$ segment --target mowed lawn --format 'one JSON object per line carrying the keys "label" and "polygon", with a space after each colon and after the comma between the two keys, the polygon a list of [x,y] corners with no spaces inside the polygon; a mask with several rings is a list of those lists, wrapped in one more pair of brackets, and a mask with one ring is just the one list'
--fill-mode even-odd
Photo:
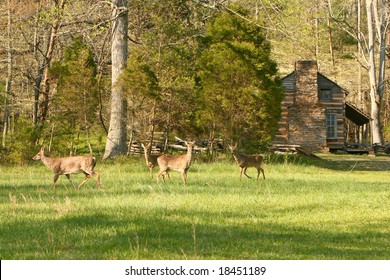
{"label": "mowed lawn", "polygon": [[[195,162],[188,173],[187,186],[183,186],[180,175],[172,172],[171,179],[164,183],[151,179],[143,159],[123,159],[106,163],[98,163],[96,170],[100,172],[103,190],[98,192],[93,177],[80,191],[75,191],[65,177],[61,176],[54,190],[50,188],[52,173],[40,162],[28,166],[0,167],[0,259],[315,259],[390,259],[390,162],[375,159],[339,161],[337,157],[331,157],[332,162],[290,159],[285,162],[268,160],[264,165],[266,180],[239,179],[239,168],[232,162],[206,163]],[[76,184],[82,181],[83,175],[72,175]],[[254,168],[248,170],[248,174],[256,176]]]}

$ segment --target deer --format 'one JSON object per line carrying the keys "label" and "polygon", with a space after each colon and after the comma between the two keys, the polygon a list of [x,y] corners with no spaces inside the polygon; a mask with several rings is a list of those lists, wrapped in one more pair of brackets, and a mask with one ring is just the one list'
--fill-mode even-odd
{"label": "deer", "polygon": [[157,176],[157,182],[159,181],[159,177],[162,176],[163,181],[165,182],[165,174],[169,175],[168,171],[172,170],[175,171],[180,172],[182,176],[183,184],[186,185],[187,173],[190,167],[192,162],[192,158],[195,142],[185,142],[187,146],[187,153],[183,155],[174,156],[174,155],[163,154],[157,158],[157,162],[159,166],[159,172]]}
{"label": "deer", "polygon": [[[95,177],[97,181],[98,190],[100,190],[100,176],[98,172],[94,171],[94,168],[96,164],[96,158],[92,156],[73,156],[57,158],[51,158],[45,155],[44,146],[40,150],[32,159],[36,161],[41,160],[44,164],[46,166],[51,169],[54,175],[52,186],[53,190],[55,187],[55,185],[60,175],[65,175],[72,185],[75,190],[79,190],[83,186],[85,182],[89,180],[91,176]],[[77,189],[75,185],[74,185],[71,179],[70,175],[79,173],[84,173],[86,177],[79,185]]]}
{"label": "deer", "polygon": [[251,177],[246,174],[246,171],[248,167],[254,167],[256,168],[258,172],[257,177],[257,181],[258,179],[261,171],[262,173],[264,181],[265,179],[264,169],[261,166],[261,165],[263,161],[263,156],[258,154],[251,155],[245,154],[239,154],[237,150],[237,144],[233,145],[235,146],[228,146],[231,151],[235,160],[240,167],[240,181],[242,177],[243,172],[245,174],[244,175],[251,179]]}
{"label": "deer", "polygon": [[[153,178],[153,171],[154,167],[158,166],[157,159],[163,154],[151,154],[151,143],[149,143],[146,147],[142,142],[141,144],[142,148],[143,146],[146,163],[150,171],[151,178]],[[168,175],[169,179],[170,177],[170,176],[168,172],[165,173]]]}

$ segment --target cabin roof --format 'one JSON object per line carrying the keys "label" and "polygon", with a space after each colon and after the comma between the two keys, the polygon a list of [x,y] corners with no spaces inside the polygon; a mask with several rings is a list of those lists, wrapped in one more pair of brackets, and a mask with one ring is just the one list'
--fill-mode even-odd
{"label": "cabin roof", "polygon": [[[289,74],[285,76],[281,79],[283,84],[283,87],[285,91],[295,91],[295,71],[294,71]],[[340,86],[335,82],[331,80],[324,75],[319,72],[317,72],[319,80],[320,83],[320,80],[324,81],[324,80],[330,83],[334,86],[340,88],[345,95],[348,95],[348,91],[343,88]]]}

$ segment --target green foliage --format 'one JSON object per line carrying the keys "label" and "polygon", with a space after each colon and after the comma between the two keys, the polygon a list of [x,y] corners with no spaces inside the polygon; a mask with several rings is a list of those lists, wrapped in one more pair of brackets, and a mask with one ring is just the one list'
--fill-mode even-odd
{"label": "green foliage", "polygon": [[96,65],[93,59],[93,54],[90,48],[83,42],[81,38],[76,38],[73,43],[64,49],[64,55],[61,61],[54,62],[50,70],[51,77],[58,79],[57,88],[57,92],[53,98],[52,105],[53,103],[50,121],[52,126],[56,127],[55,133],[60,133],[59,136],[74,135],[81,133],[88,133],[91,127],[97,122],[98,98],[96,75]]}
{"label": "green foliage", "polygon": [[[208,24],[200,65],[199,82],[203,105],[199,113],[198,123],[206,127],[212,126],[203,124],[212,122],[217,124],[217,129],[226,139],[245,140],[244,145],[250,148],[258,148],[261,144],[265,147],[274,134],[281,111],[280,104],[283,98],[280,79],[277,74],[277,65],[271,58],[271,49],[270,45],[263,36],[260,28],[228,12],[223,12]],[[240,12],[245,15],[245,11]]]}
{"label": "green foliage", "polygon": [[1,80],[0,81],[0,105],[4,104],[4,96],[3,92],[5,91],[5,82]]}
{"label": "green foliage", "polygon": [[146,28],[138,35],[143,44],[133,46],[128,62],[128,66],[122,78],[128,95],[129,109],[131,116],[130,121],[134,131],[140,131],[142,138],[146,139],[146,133],[150,130],[149,126],[152,122],[156,127],[156,131],[163,131],[168,134],[173,132],[176,134],[189,136],[193,134],[194,105],[195,101],[194,88],[194,76],[196,64],[194,60],[197,54],[197,42],[194,38],[201,32],[200,27],[193,22],[194,13],[191,12],[189,1],[168,1],[136,1],[132,2],[130,11],[137,11],[139,18],[144,18],[143,22],[137,24]]}
{"label": "green foliage", "polygon": [[[271,61],[264,61],[268,55],[278,62],[280,74],[290,74],[296,59],[316,59],[322,73],[338,81],[355,81],[358,63],[355,58],[359,58],[355,40],[351,34],[356,34],[357,20],[357,1],[343,0],[330,1],[287,0],[194,1],[188,0],[128,0],[130,50],[129,67],[123,80],[127,87],[129,106],[128,126],[144,139],[153,122],[157,131],[180,137],[207,138],[215,131],[215,136],[240,140],[246,145],[245,150],[258,150],[259,146],[265,147],[276,127],[273,123],[278,117],[279,95],[274,88],[277,80],[273,72],[276,65]],[[37,136],[40,142],[49,142],[54,124],[53,147],[69,149],[73,142],[88,141],[85,135],[88,128],[91,140],[105,138],[95,120],[108,125],[110,81],[110,24],[107,20],[111,5],[95,5],[99,1],[26,1],[22,9],[14,8],[11,39],[15,48],[19,50],[35,50],[30,52],[18,51],[13,52],[12,96],[14,104],[12,115],[31,118],[35,87],[42,73],[38,73],[46,64],[46,49],[51,28],[59,26],[53,50],[51,73],[49,80],[49,118]],[[353,100],[357,82],[340,84],[350,92],[349,99]],[[97,103],[96,67],[92,55],[99,66],[100,107]],[[366,12],[363,6],[361,17],[362,33],[367,34]],[[362,93],[367,91],[366,76],[363,72]],[[338,22],[329,18],[328,4],[332,4],[333,16]],[[88,40],[88,47],[81,38],[73,38],[81,34]],[[7,73],[2,71],[0,80],[5,81]],[[8,5],[4,0],[0,6],[6,11]],[[218,9],[205,8],[206,4],[215,5]],[[236,13],[226,13],[225,5]],[[331,43],[333,48],[333,62],[330,52]],[[85,13],[92,6],[94,13]],[[0,104],[5,101],[0,93]],[[339,27],[348,27],[349,33]],[[0,81],[0,92],[4,85]],[[384,124],[388,114],[384,113]],[[3,28],[3,38],[7,37]]]}
{"label": "green foliage", "polygon": [[128,62],[128,66],[121,78],[125,81],[124,87],[131,95],[140,96],[155,98],[160,98],[157,94],[159,90],[158,85],[158,79],[155,73],[148,64],[142,63],[142,59],[132,56]]}
{"label": "green foliage", "polygon": [[39,136],[39,132],[26,118],[21,118],[16,121],[15,124],[14,132],[9,135],[10,140],[6,148],[2,150],[2,154],[0,158],[0,164],[24,164],[30,161],[32,157],[36,151],[36,145],[35,141]]}
{"label": "green foliage", "polygon": [[384,139],[390,139],[390,124],[386,124],[388,125],[384,126],[383,131],[383,135]]}

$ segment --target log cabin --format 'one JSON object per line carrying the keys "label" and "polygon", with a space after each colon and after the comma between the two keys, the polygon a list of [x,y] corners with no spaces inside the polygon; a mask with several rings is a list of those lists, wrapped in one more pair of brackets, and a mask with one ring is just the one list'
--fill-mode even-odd
{"label": "log cabin", "polygon": [[345,100],[347,92],[334,82],[318,72],[317,62],[313,60],[304,60],[295,62],[295,70],[290,74],[282,78],[285,97],[281,104],[282,108],[282,113],[281,118],[278,124],[278,130],[272,142],[272,148],[275,150],[286,150],[293,149],[298,147],[310,152],[333,151],[344,150],[347,145],[346,123],[348,119],[357,126],[367,125],[371,119],[366,114],[350,103]]}

